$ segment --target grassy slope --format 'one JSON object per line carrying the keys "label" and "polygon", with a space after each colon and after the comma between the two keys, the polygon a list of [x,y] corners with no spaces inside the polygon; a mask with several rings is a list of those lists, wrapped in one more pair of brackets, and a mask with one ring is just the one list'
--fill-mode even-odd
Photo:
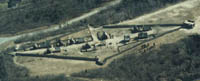
{"label": "grassy slope", "polygon": [[72,26],[70,26],[66,28],[64,28],[55,32],[50,32],[46,34],[42,34],[36,36],[38,37],[26,37],[26,40],[24,40],[24,38],[17,40],[17,42],[31,41],[35,40],[39,40],[46,37],[56,35],[63,33],[70,32],[67,30],[76,30],[76,31],[80,30],[80,27],[85,26],[83,27],[87,27],[88,24],[98,27],[96,26],[101,26],[106,24],[115,23],[125,20],[130,19],[143,15],[143,14],[158,10],[159,9],[165,7],[170,4],[174,4],[181,1],[185,1],[183,0],[139,0],[141,1],[135,0],[123,0],[123,2],[117,6],[101,12],[87,19],[81,21]]}
{"label": "grassy slope", "polygon": [[100,78],[109,79],[115,81],[119,80],[120,81],[166,81],[174,81],[178,80],[187,81],[192,81],[199,78],[200,76],[200,41],[200,35],[193,35],[180,41],[174,44],[170,44],[162,46],[161,50],[157,50],[144,54],[140,56],[135,56],[134,54],[126,56],[120,59],[116,60],[107,67],[102,69],[91,70],[87,73],[83,72],[78,74],[74,74],[74,76],[94,78]]}
{"label": "grassy slope", "polygon": [[66,76],[62,74],[58,75],[51,75],[41,76],[37,76],[33,77],[29,76],[29,71],[24,67],[18,66],[13,63],[12,57],[7,55],[2,55],[4,54],[0,53],[0,80],[3,81],[83,81],[85,80],[75,79],[77,78],[66,77]]}
{"label": "grassy slope", "polygon": [[135,18],[144,14],[155,11],[161,8],[165,7],[169,5],[174,4],[181,1],[186,1],[184,0],[123,0],[123,2],[119,5],[118,6],[111,9],[105,11],[96,15],[96,16],[89,18],[86,20],[84,21],[95,26],[99,26],[109,24],[117,23],[124,20],[131,19]]}
{"label": "grassy slope", "polygon": [[5,12],[1,12],[0,15],[0,34],[15,34],[22,31],[37,28],[43,26],[47,26],[53,24],[59,23],[73,18],[78,16],[86,12],[87,12],[93,8],[97,7],[101,4],[104,3],[100,0],[38,0],[30,0],[29,5],[25,7],[18,9],[12,10]]}

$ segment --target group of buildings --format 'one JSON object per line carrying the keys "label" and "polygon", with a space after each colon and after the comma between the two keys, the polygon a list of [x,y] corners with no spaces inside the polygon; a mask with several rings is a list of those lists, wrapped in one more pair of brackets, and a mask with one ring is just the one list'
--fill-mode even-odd
{"label": "group of buildings", "polygon": [[[105,46],[105,44],[104,43],[94,44],[88,43],[91,42],[94,40],[94,36],[90,35],[90,36],[81,37],[77,37],[64,39],[57,39],[49,41],[42,42],[36,43],[28,43],[18,46],[16,46],[15,50],[17,51],[22,50],[26,51],[27,50],[44,49],[47,49],[47,53],[60,52],[62,50],[61,47],[65,47],[76,44],[82,44],[81,48],[80,46],[80,51],[83,52],[88,52],[88,50],[95,50],[97,46]],[[130,26],[131,33],[138,33],[137,36],[138,37],[133,38],[136,40],[149,38],[149,36],[147,32],[152,30],[153,29],[149,26],[143,27],[136,26],[132,26],[131,28]],[[114,38],[114,35],[108,34],[108,33],[104,31],[100,31],[96,33],[96,37],[98,40],[99,41],[103,41],[107,39],[111,39]],[[186,28],[193,28],[195,26],[194,21],[188,20],[186,20],[182,25],[181,23],[181,27]],[[131,36],[129,35],[124,35],[123,34],[124,38],[122,43],[125,43],[130,42],[131,38]],[[67,51],[66,49],[63,51]],[[112,28],[111,26],[110,28]]]}

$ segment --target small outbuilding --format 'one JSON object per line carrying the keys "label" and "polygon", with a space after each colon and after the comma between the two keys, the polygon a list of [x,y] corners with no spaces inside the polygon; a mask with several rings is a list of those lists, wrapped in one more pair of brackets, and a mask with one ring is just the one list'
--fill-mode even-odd
{"label": "small outbuilding", "polygon": [[131,32],[134,33],[140,32],[149,31],[153,29],[149,26],[137,27],[139,26],[134,26],[133,28],[132,26]]}
{"label": "small outbuilding", "polygon": [[45,41],[47,42],[36,43],[33,45],[34,49],[47,48],[51,47],[51,45],[49,41]]}
{"label": "small outbuilding", "polygon": [[102,32],[97,32],[97,36],[99,40],[104,40],[108,39],[108,37],[105,31],[100,31]]}
{"label": "small outbuilding", "polygon": [[47,53],[56,53],[61,52],[61,48],[59,47],[50,47],[52,48],[47,48]]}
{"label": "small outbuilding", "polygon": [[144,32],[140,32],[138,35],[137,39],[143,39],[148,38],[148,33]]}
{"label": "small outbuilding", "polygon": [[124,35],[124,42],[129,42],[130,40],[130,35]]}
{"label": "small outbuilding", "polygon": [[76,44],[84,43],[85,41],[85,39],[83,38],[74,38],[75,45]]}
{"label": "small outbuilding", "polygon": [[87,43],[81,47],[80,51],[82,52],[86,51],[85,52],[89,51],[87,50],[91,48],[91,46]]}
{"label": "small outbuilding", "polygon": [[141,31],[149,31],[153,29],[149,26],[145,27],[141,27],[144,29]]}
{"label": "small outbuilding", "polygon": [[195,25],[195,21],[189,20],[185,20],[183,23],[182,28],[192,29]]}

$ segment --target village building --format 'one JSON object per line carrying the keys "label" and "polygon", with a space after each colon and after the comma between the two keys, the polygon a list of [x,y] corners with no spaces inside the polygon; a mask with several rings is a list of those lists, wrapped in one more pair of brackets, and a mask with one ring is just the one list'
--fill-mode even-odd
{"label": "village building", "polygon": [[76,44],[80,44],[85,42],[85,39],[83,38],[74,38],[75,45]]}
{"label": "village building", "polygon": [[86,52],[92,47],[87,43],[81,47],[80,51],[82,52]]}
{"label": "village building", "polygon": [[137,38],[139,39],[143,39],[148,38],[148,33],[144,32],[140,32],[139,34],[138,32],[138,37]]}
{"label": "village building", "polygon": [[129,42],[130,40],[130,35],[124,35],[124,42]]}
{"label": "village building", "polygon": [[109,38],[107,33],[103,31],[99,32],[97,32],[97,35],[98,39],[102,41],[103,40],[105,40]]}

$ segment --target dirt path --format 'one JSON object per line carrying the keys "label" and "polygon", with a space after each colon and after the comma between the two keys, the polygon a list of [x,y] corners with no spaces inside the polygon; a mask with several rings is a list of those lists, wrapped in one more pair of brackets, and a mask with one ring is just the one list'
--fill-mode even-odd
{"label": "dirt path", "polygon": [[98,32],[95,30],[96,29],[90,26],[88,26],[89,31],[91,34],[94,42],[100,42],[98,39],[96,33]]}
{"label": "dirt path", "polygon": [[0,38],[0,45],[8,41],[10,41],[16,39],[16,37],[6,37],[8,38],[4,37],[2,38]]}
{"label": "dirt path", "polygon": [[67,21],[61,25],[56,25],[50,28],[38,31],[33,32],[20,35],[12,37],[7,37],[9,38],[3,37],[5,38],[0,38],[0,44],[1,44],[8,41],[14,40],[22,36],[28,35],[31,36],[35,35],[41,32],[46,32],[55,31],[60,29],[64,27],[67,27],[67,25],[70,25],[76,22],[80,22],[78,21],[85,19],[94,15],[102,11],[107,9],[120,3],[122,0],[114,0],[114,1],[107,3],[103,6],[98,8],[96,8],[89,12],[84,14],[81,16],[75,18],[68,21]]}
{"label": "dirt path", "polygon": [[83,15],[70,20],[65,22],[66,23],[64,23],[60,25],[56,25],[50,28],[39,31],[37,31],[25,34],[23,35],[34,35],[41,32],[48,32],[58,30],[62,28],[67,27],[67,26],[72,24],[76,22],[80,22],[78,21],[85,19],[94,15],[102,11],[107,9],[120,3],[122,0],[114,0],[114,1],[107,3],[103,6],[98,8],[96,8],[89,12],[84,14]]}

